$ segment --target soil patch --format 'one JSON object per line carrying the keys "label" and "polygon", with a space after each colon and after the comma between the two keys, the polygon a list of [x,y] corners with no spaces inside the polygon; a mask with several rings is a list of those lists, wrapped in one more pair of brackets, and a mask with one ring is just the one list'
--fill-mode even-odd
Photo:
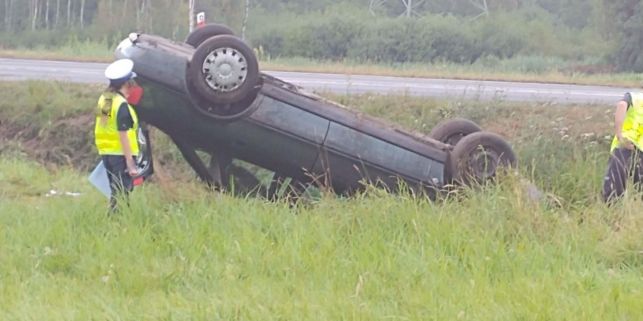
{"label": "soil patch", "polygon": [[93,133],[91,129],[93,124],[93,118],[91,114],[81,114],[53,121],[42,126],[34,122],[32,126],[23,126],[5,121],[0,124],[0,140],[2,144],[0,152],[16,152],[24,154],[48,167],[63,166],[69,166],[81,169],[87,169],[94,165],[97,156],[93,146]]}

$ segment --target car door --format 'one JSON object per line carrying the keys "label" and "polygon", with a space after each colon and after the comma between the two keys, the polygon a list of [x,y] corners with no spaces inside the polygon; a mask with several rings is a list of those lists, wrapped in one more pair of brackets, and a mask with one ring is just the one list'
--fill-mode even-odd
{"label": "car door", "polygon": [[[426,151],[428,147],[416,142],[404,135],[391,131],[386,132],[386,137],[377,136],[370,132],[331,121],[327,137],[324,142],[321,155],[314,168],[316,172],[326,172],[334,189],[338,191],[351,190],[361,187],[362,180],[374,184],[385,185],[390,188],[397,188],[400,178],[413,186],[420,184],[437,185],[443,181],[444,169],[444,161],[428,157]],[[436,158],[443,157],[443,153],[436,153]],[[368,128],[368,123],[362,124]],[[414,146],[417,150],[410,148]]]}
{"label": "car door", "polygon": [[330,122],[326,119],[271,96],[263,95],[258,99],[262,100],[257,109],[248,117],[240,121],[231,123],[226,126],[226,132],[230,133],[227,137],[233,137],[230,145],[240,159],[250,162],[283,175],[306,180],[318,158],[321,146],[327,134]]}

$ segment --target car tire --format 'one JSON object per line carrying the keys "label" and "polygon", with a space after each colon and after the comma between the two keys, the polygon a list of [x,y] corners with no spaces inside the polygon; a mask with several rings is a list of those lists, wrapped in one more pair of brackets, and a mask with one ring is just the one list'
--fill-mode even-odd
{"label": "car tire", "polygon": [[482,129],[474,122],[470,120],[462,118],[454,118],[452,119],[444,120],[436,125],[430,132],[429,137],[430,137],[443,143],[455,146],[463,138],[473,133],[482,131]]}
{"label": "car tire", "polygon": [[204,26],[196,29],[189,34],[185,41],[185,43],[195,48],[196,48],[208,39],[215,36],[224,35],[234,35],[234,33],[231,29],[224,25],[218,24],[208,24]]}
{"label": "car tire", "polygon": [[240,39],[230,35],[219,35],[208,39],[197,48],[188,67],[186,76],[187,84],[199,97],[212,104],[233,104],[247,99],[249,95],[256,91],[256,87],[259,82],[258,62],[253,50]]}
{"label": "car tire", "polygon": [[149,134],[149,130],[145,124],[141,124],[137,130],[137,138],[139,146],[139,155],[136,159],[136,166],[140,176],[146,179],[153,175],[154,171],[152,150],[150,138]]}
{"label": "car tire", "polygon": [[475,132],[461,139],[457,144],[449,156],[449,166],[450,176],[454,183],[464,185],[471,186],[484,183],[494,179],[499,170],[515,167],[517,162],[516,156],[508,142],[502,137],[496,134],[488,132]]}
{"label": "car tire", "polygon": [[261,97],[258,97],[258,94],[261,89],[261,84],[258,84],[253,91],[242,100],[238,102],[227,104],[213,104],[200,97],[188,85],[188,97],[191,103],[191,106],[199,113],[215,121],[230,122],[248,116],[258,108],[261,103]]}

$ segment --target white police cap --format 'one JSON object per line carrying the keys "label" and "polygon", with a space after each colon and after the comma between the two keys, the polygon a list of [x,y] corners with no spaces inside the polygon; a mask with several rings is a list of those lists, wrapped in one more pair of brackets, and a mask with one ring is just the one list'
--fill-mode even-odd
{"label": "white police cap", "polygon": [[133,71],[134,63],[131,59],[121,59],[116,61],[109,65],[105,71],[106,78],[113,82],[127,81],[137,76]]}

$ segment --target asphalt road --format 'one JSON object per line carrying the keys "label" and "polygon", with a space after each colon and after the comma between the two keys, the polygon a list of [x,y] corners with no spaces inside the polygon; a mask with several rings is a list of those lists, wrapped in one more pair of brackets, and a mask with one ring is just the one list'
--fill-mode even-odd
{"label": "asphalt road", "polygon": [[[310,73],[266,71],[266,73],[309,90],[321,92],[325,91],[343,94],[371,93],[388,94],[393,93],[427,97],[452,97],[459,100],[468,99],[547,102],[558,104],[574,103],[583,104],[614,104],[624,93],[633,89],[596,86],[582,86],[553,84],[510,82],[416,78]],[[106,64],[56,61],[12,59],[0,58],[0,79],[7,80],[54,80],[85,83],[105,83],[103,74]]]}

